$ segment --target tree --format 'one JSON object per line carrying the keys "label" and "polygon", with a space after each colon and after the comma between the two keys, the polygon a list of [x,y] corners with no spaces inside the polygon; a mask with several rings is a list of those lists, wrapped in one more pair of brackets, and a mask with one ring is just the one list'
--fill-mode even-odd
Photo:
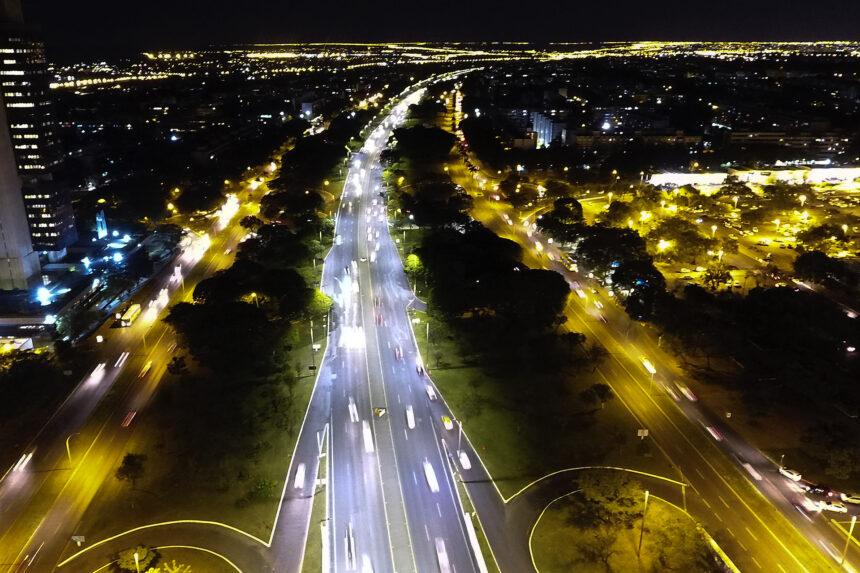
{"label": "tree", "polygon": [[[147,571],[147,568],[159,557],[155,550],[140,544],[139,546],[121,551],[118,555],[117,565],[121,570],[134,572],[143,571]],[[137,560],[135,560],[135,554],[137,554]]]}
{"label": "tree", "polygon": [[610,565],[610,560],[618,551],[615,544],[618,534],[617,528],[611,525],[607,525],[603,524],[586,530],[585,534],[577,540],[579,552],[582,556],[582,562],[587,564],[594,563],[599,563],[603,565],[607,572],[611,573],[613,569]]}
{"label": "tree", "polygon": [[602,221],[607,224],[614,227],[622,227],[627,226],[627,222],[634,217],[634,210],[628,203],[616,200],[614,200],[609,205],[607,211],[603,214]]}
{"label": "tree", "polygon": [[602,409],[606,403],[614,397],[611,387],[605,384],[599,383],[595,383],[580,394],[587,401],[592,403],[599,402]]}
{"label": "tree", "polygon": [[713,248],[714,240],[701,234],[695,224],[679,217],[668,217],[659,222],[647,236],[653,249],[661,241],[667,241],[671,243],[671,247],[663,251],[663,256],[668,258],[687,261],[694,263],[697,257],[704,255],[706,251]]}
{"label": "tree", "polygon": [[569,224],[581,222],[583,218],[583,209],[581,203],[573,198],[561,198],[555,200],[552,215],[564,224]]}
{"label": "tree", "polygon": [[729,272],[721,263],[720,265],[710,266],[705,272],[702,279],[704,284],[713,290],[715,290],[721,285],[726,283],[731,277]]}
{"label": "tree", "polygon": [[647,538],[651,547],[655,548],[660,571],[676,571],[680,572],[697,571],[705,572],[710,571],[718,571],[711,557],[710,549],[691,520],[685,517],[667,516],[662,519],[652,519],[647,527]]}
{"label": "tree", "polygon": [[816,282],[824,282],[828,279],[839,281],[851,286],[856,282],[856,278],[852,273],[849,268],[843,261],[829,257],[824,253],[820,251],[811,251],[803,253],[796,258],[794,262],[794,267],[795,275],[799,278]]}
{"label": "tree", "polygon": [[599,520],[607,524],[627,526],[639,517],[642,507],[644,493],[639,483],[631,478],[625,471],[588,471],[581,474],[578,481],[581,492],[586,501],[592,504],[591,508],[595,513]]}
{"label": "tree", "polygon": [[136,481],[142,478],[145,473],[145,468],[144,464],[147,458],[145,454],[131,453],[127,453],[124,457],[120,466],[116,471],[115,476],[118,480],[130,482],[133,490],[135,487]]}

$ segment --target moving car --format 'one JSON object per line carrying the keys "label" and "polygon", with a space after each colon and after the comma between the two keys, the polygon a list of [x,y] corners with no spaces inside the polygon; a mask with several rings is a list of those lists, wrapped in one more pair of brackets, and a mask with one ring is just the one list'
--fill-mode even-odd
{"label": "moving car", "polygon": [[136,411],[129,411],[123,420],[121,424],[121,427],[127,427],[130,425],[136,414]]}
{"label": "moving car", "polygon": [[805,483],[800,486],[808,493],[826,496],[832,496],[833,494],[832,490],[829,487],[822,485],[810,483]]}
{"label": "moving car", "polygon": [[150,359],[143,367],[138,376],[138,378],[142,378],[145,377],[150,370],[152,366],[152,362]]}
{"label": "moving car", "polygon": [[439,491],[439,485],[436,477],[435,472],[432,466],[426,457],[423,462],[423,467],[426,481],[431,492],[436,493]]}
{"label": "moving car", "polygon": [[791,480],[796,482],[800,481],[802,477],[800,473],[795,470],[783,467],[779,467],[779,473]]}
{"label": "moving car", "polygon": [[460,450],[458,457],[462,467],[465,470],[469,470],[471,467],[471,463],[469,458],[467,454],[464,450]]}
{"label": "moving car", "polygon": [[429,384],[426,386],[426,390],[428,397],[431,401],[435,401],[437,399],[437,395],[434,388],[430,385]]}
{"label": "moving car", "polygon": [[854,504],[860,504],[860,495],[856,494],[844,494],[844,493],[840,496],[843,502]]}
{"label": "moving car", "polygon": [[847,509],[844,504],[838,502],[825,500],[821,502],[819,506],[821,510],[825,510],[840,513],[847,513]]}
{"label": "moving car", "polygon": [[442,421],[443,425],[446,430],[452,430],[454,426],[452,421],[450,417],[443,415],[442,417]]}
{"label": "moving car", "polygon": [[415,425],[415,419],[413,409],[411,405],[406,408],[406,417],[408,428],[414,429]]}

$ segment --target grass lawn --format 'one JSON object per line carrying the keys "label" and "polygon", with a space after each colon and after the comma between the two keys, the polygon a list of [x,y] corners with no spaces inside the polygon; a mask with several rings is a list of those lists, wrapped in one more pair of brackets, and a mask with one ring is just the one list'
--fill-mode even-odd
{"label": "grass lawn", "polygon": [[[160,573],[166,573],[165,565],[173,565],[174,563],[178,566],[184,565],[188,567],[187,573],[236,573],[237,569],[221,558],[205,551],[187,548],[166,548],[157,550],[160,557],[158,564]],[[186,573],[186,570],[178,569],[182,573]]]}
{"label": "grass lawn", "polygon": [[[560,469],[592,465],[609,465],[635,469],[677,479],[677,475],[661,453],[636,437],[638,425],[619,399],[611,399],[601,409],[598,405],[583,413],[581,404],[574,400],[571,404],[565,430],[548,437],[524,415],[524,406],[506,391],[509,386],[528,383],[528,375],[516,375],[492,371],[485,365],[467,364],[455,337],[443,323],[424,312],[410,311],[410,316],[422,322],[413,326],[418,344],[432,377],[455,416],[463,422],[464,428],[504,497],[509,497],[539,477]],[[568,396],[576,396],[598,380],[596,373],[582,372],[566,379]],[[424,323],[430,319],[429,357]]]}
{"label": "grass lawn", "polygon": [[[641,554],[636,558],[642,524],[641,518],[634,521],[632,527],[614,526],[599,530],[577,524],[577,519],[574,514],[579,508],[572,503],[573,494],[550,505],[536,525],[530,543],[536,568],[539,573],[598,572],[662,571],[667,569],[661,560],[676,566],[671,570],[697,572],[718,570],[706,558],[699,562],[690,559],[692,554],[702,555],[705,543],[695,530],[692,521],[675,508],[653,497],[647,509],[645,534],[642,539]],[[666,542],[673,537],[684,540],[678,544]],[[683,529],[683,533],[678,532],[679,524]]]}
{"label": "grass lawn", "polygon": [[[145,474],[133,488],[109,475],[99,490],[82,521],[84,533],[90,539],[100,539],[124,530],[145,524],[178,519],[198,519],[222,522],[236,527],[265,540],[269,537],[283,484],[301,424],[315,381],[315,372],[308,369],[311,361],[309,330],[306,325],[298,329],[299,338],[288,357],[289,363],[300,373],[287,411],[279,414],[294,421],[286,426],[279,423],[268,424],[260,434],[254,436],[255,446],[247,451],[225,451],[223,456],[189,466],[181,455],[189,446],[181,432],[175,431],[171,417],[175,411],[176,392],[181,392],[182,378],[166,374],[152,403],[137,416],[135,432],[125,451],[147,455]],[[323,347],[315,356],[317,363],[325,350],[321,327],[315,326],[317,340]],[[209,419],[205,421],[217,436],[218,419]],[[207,400],[216,400],[219,396],[207,396]]]}

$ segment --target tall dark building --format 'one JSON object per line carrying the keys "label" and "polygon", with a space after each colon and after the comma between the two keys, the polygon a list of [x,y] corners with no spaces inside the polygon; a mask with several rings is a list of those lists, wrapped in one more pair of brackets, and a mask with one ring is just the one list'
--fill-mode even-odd
{"label": "tall dark building", "polygon": [[22,181],[22,190],[33,247],[36,251],[47,252],[51,260],[64,256],[66,247],[75,242],[77,237],[69,187],[56,180],[55,175],[63,159],[59,146],[49,89],[50,84],[44,47],[35,29],[24,25],[19,0],[0,0],[0,77],[8,124],[19,175]]}

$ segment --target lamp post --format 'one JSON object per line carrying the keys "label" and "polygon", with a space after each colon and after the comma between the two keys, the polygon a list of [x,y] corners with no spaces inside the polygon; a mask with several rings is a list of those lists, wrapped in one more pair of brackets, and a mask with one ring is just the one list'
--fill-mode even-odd
{"label": "lamp post", "polygon": [[80,434],[78,433],[74,433],[70,435],[69,435],[66,440],[66,445],[68,457],[70,465],[72,464],[72,460],[69,441],[73,436],[78,435]]}
{"label": "lamp post", "polygon": [[315,361],[314,339],[313,322],[314,321],[310,320],[310,333],[311,349],[311,353],[313,370],[316,370]]}
{"label": "lamp post", "polygon": [[713,237],[714,239],[717,228],[717,225],[713,225],[711,226],[712,234],[712,239]]}
{"label": "lamp post", "polygon": [[259,306],[258,297],[256,292],[252,292],[251,295],[255,302],[257,308],[259,308]]}
{"label": "lamp post", "polygon": [[140,573],[139,560],[139,556],[138,552],[135,552],[134,555],[134,559],[137,572],[138,573]]}
{"label": "lamp post", "polygon": [[637,551],[637,558],[639,558],[641,554],[641,548],[644,536],[645,520],[647,509],[649,495],[649,491],[646,489],[645,494],[643,513],[641,527],[640,532],[640,536]]}

